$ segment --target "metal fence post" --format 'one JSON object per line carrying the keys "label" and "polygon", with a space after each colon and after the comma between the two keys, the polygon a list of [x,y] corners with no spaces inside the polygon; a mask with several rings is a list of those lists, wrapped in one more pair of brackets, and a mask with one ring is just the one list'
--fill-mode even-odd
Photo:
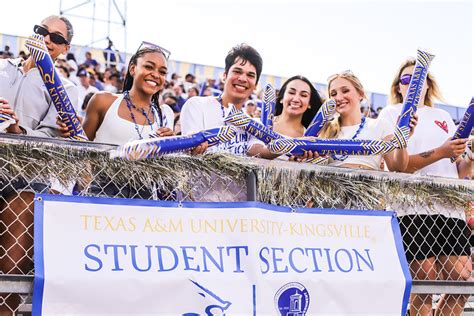
{"label": "metal fence post", "polygon": [[247,175],[246,181],[247,189],[247,201],[257,201],[257,182],[256,175],[254,171],[250,171]]}

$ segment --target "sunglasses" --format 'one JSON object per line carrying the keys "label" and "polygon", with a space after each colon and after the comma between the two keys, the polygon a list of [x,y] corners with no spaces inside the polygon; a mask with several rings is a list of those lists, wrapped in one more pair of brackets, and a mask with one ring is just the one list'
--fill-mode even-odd
{"label": "sunglasses", "polygon": [[332,75],[327,78],[328,83],[329,82],[333,80],[338,77],[342,77],[342,78],[350,76],[355,76],[351,70],[345,70],[345,71],[338,73]]}
{"label": "sunglasses", "polygon": [[35,34],[41,35],[45,38],[48,34],[49,35],[52,42],[59,45],[62,44],[68,45],[69,43],[62,35],[55,33],[51,33],[44,27],[39,25],[35,25],[33,30]]}
{"label": "sunglasses", "polygon": [[160,51],[162,53],[166,60],[168,60],[171,53],[170,51],[160,46],[149,42],[143,41],[140,45],[137,51],[137,52],[142,49],[147,48]]}
{"label": "sunglasses", "polygon": [[403,85],[408,85],[410,83],[412,76],[411,74],[406,74],[404,75],[399,78],[400,80],[400,84]]}

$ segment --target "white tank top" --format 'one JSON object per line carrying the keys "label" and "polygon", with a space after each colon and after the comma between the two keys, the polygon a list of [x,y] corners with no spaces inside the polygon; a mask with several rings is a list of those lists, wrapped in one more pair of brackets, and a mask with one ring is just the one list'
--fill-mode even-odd
{"label": "white tank top", "polygon": [[154,118],[155,118],[151,128],[150,125],[142,125],[131,122],[119,117],[118,112],[120,104],[123,99],[123,95],[120,95],[112,104],[106,113],[102,123],[96,133],[96,136],[93,142],[98,142],[111,144],[122,145],[130,141],[141,139],[136,129],[138,126],[138,130],[143,138],[144,139],[150,138],[149,135],[158,129],[160,120],[157,116],[155,111],[153,108],[152,110]]}

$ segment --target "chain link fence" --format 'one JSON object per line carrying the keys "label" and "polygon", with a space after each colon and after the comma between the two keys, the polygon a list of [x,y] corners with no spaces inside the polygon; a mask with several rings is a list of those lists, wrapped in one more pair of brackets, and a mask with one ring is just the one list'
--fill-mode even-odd
{"label": "chain link fence", "polygon": [[[116,147],[110,145],[4,135],[0,139],[0,183],[1,197],[0,228],[0,315],[27,315],[31,308],[32,282],[34,273],[33,256],[33,209],[35,193],[71,194],[89,196],[175,201],[257,201],[293,207],[314,207],[375,210],[380,209],[399,209],[412,210],[411,214],[420,216],[435,215],[434,223],[419,223],[412,219],[406,221],[406,234],[418,233],[407,237],[405,246],[411,249],[421,248],[425,251],[440,252],[438,248],[444,249],[446,255],[425,264],[411,265],[412,273],[415,277],[413,291],[416,313],[422,314],[424,308],[431,309],[441,304],[452,314],[463,309],[470,294],[474,293],[473,283],[469,282],[472,270],[470,257],[457,255],[470,248],[469,243],[470,232],[461,222],[465,223],[467,202],[473,199],[474,187],[471,181],[438,179],[408,175],[361,170],[351,170],[278,161],[267,161],[221,154],[209,154],[202,157],[192,157],[185,155],[173,155],[145,161],[130,161],[109,158],[109,151]],[[435,224],[447,237],[443,244],[431,244],[428,237],[438,233],[430,230]],[[449,252],[449,247],[455,247],[456,256]],[[418,214],[416,209],[425,210],[423,214]],[[451,296],[433,294],[451,293]],[[428,289],[425,282],[431,282]]]}

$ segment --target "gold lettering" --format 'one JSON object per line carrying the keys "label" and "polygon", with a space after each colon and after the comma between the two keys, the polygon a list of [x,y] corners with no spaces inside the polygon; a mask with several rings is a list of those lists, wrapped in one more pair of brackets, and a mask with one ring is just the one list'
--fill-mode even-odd
{"label": "gold lettering", "polygon": [[85,215],[80,215],[80,216],[83,220],[83,229],[86,230],[88,229],[88,221],[90,217],[91,217],[93,216]]}
{"label": "gold lettering", "polygon": [[170,232],[183,232],[183,228],[182,221],[181,219],[176,223],[172,220],[170,220],[169,229]]}
{"label": "gold lettering", "polygon": [[247,224],[248,226],[247,220],[243,219],[240,219],[240,231],[243,232],[248,232],[248,229]]}
{"label": "gold lettering", "polygon": [[150,232],[154,232],[151,222],[149,218],[146,219],[148,220],[146,220],[144,225],[143,232],[149,231]]}
{"label": "gold lettering", "polygon": [[290,234],[302,235],[302,229],[301,224],[294,223],[290,223]]}

